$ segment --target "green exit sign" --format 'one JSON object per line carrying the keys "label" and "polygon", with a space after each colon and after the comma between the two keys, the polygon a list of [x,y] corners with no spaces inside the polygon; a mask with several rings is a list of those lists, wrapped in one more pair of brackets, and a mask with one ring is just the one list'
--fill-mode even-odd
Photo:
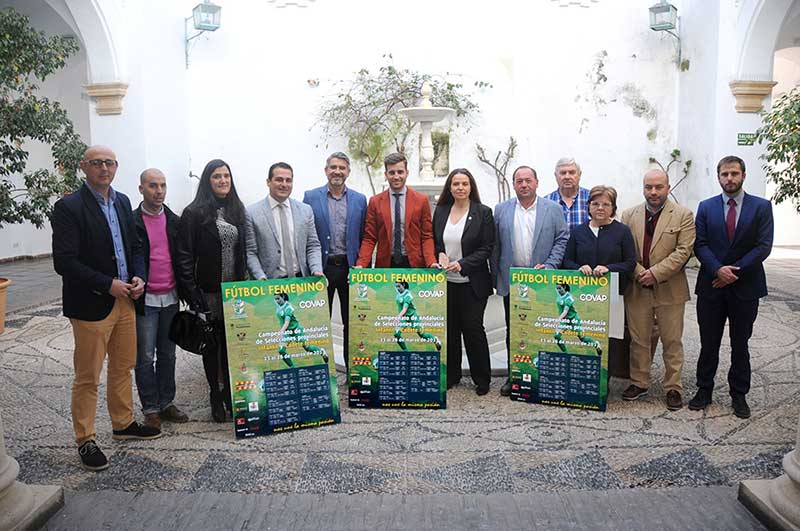
{"label": "green exit sign", "polygon": [[740,146],[750,146],[754,145],[756,137],[756,133],[737,133],[737,144]]}

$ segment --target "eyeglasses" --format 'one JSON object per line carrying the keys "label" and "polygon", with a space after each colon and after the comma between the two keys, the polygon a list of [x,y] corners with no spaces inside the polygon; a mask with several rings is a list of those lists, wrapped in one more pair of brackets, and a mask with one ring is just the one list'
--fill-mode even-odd
{"label": "eyeglasses", "polygon": [[606,202],[591,202],[590,205],[591,207],[598,208],[602,207],[603,208],[612,208],[613,204]]}
{"label": "eyeglasses", "polygon": [[93,167],[99,168],[104,164],[110,168],[117,166],[118,161],[110,159],[94,159],[86,161],[86,162]]}

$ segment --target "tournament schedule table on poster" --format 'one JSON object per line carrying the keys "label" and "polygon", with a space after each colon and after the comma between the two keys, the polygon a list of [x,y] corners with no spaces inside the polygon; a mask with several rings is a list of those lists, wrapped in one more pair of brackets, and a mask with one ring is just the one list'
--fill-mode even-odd
{"label": "tournament schedule table on poster", "polygon": [[539,355],[538,365],[539,373],[539,396],[540,400],[563,401],[571,403],[580,403],[591,400],[599,394],[599,380],[601,372],[601,362],[600,357],[588,357],[581,355],[547,352],[541,351]]}
{"label": "tournament schedule table on poster", "polygon": [[305,422],[318,417],[329,417],[333,414],[329,379],[326,365],[319,365],[310,367],[286,369],[277,371],[268,371],[264,373],[264,384],[267,401],[267,421],[269,428],[273,428],[287,425],[297,422]]}
{"label": "tournament schedule table on poster", "polygon": [[384,401],[397,401],[416,402],[433,401],[439,399],[440,387],[440,367],[439,354],[435,352],[379,352],[380,375],[379,386],[379,400]]}

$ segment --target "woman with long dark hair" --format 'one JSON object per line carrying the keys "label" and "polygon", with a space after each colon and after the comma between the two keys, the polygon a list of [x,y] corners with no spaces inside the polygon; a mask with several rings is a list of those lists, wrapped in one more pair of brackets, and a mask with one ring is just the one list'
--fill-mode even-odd
{"label": "woman with long dark hair", "polygon": [[463,167],[450,172],[436,206],[433,218],[434,245],[439,265],[447,272],[447,389],[459,384],[462,376],[462,334],[471,374],[478,395],[484,395],[489,392],[491,374],[488,344],[483,322],[487,301],[492,292],[492,286],[488,263],[495,241],[495,227],[491,208],[481,204],[476,182],[471,172]]}
{"label": "woman with long dark hair", "polygon": [[220,282],[245,280],[246,276],[245,233],[245,208],[237,194],[230,169],[227,163],[219,159],[209,161],[203,170],[195,198],[184,210],[181,217],[178,242],[178,254],[179,272],[183,284],[188,291],[191,310],[204,314],[216,324],[218,349],[203,353],[203,363],[210,390],[210,402],[213,419],[217,422],[225,422],[226,410],[231,413],[231,396],[226,345],[224,335],[222,301],[220,289]]}

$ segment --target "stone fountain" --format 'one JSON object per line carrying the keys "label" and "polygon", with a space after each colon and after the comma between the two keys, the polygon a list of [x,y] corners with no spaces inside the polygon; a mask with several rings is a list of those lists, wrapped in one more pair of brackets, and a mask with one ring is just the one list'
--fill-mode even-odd
{"label": "stone fountain", "polygon": [[402,109],[398,111],[414,123],[420,123],[421,139],[419,148],[421,169],[417,178],[413,176],[414,172],[410,171],[408,185],[417,191],[427,194],[432,203],[440,192],[444,182],[435,178],[435,174],[433,169],[434,151],[431,132],[433,124],[455,116],[455,110],[447,107],[434,107],[430,100],[432,89],[430,85],[426,80],[421,89],[422,97],[419,106]]}

